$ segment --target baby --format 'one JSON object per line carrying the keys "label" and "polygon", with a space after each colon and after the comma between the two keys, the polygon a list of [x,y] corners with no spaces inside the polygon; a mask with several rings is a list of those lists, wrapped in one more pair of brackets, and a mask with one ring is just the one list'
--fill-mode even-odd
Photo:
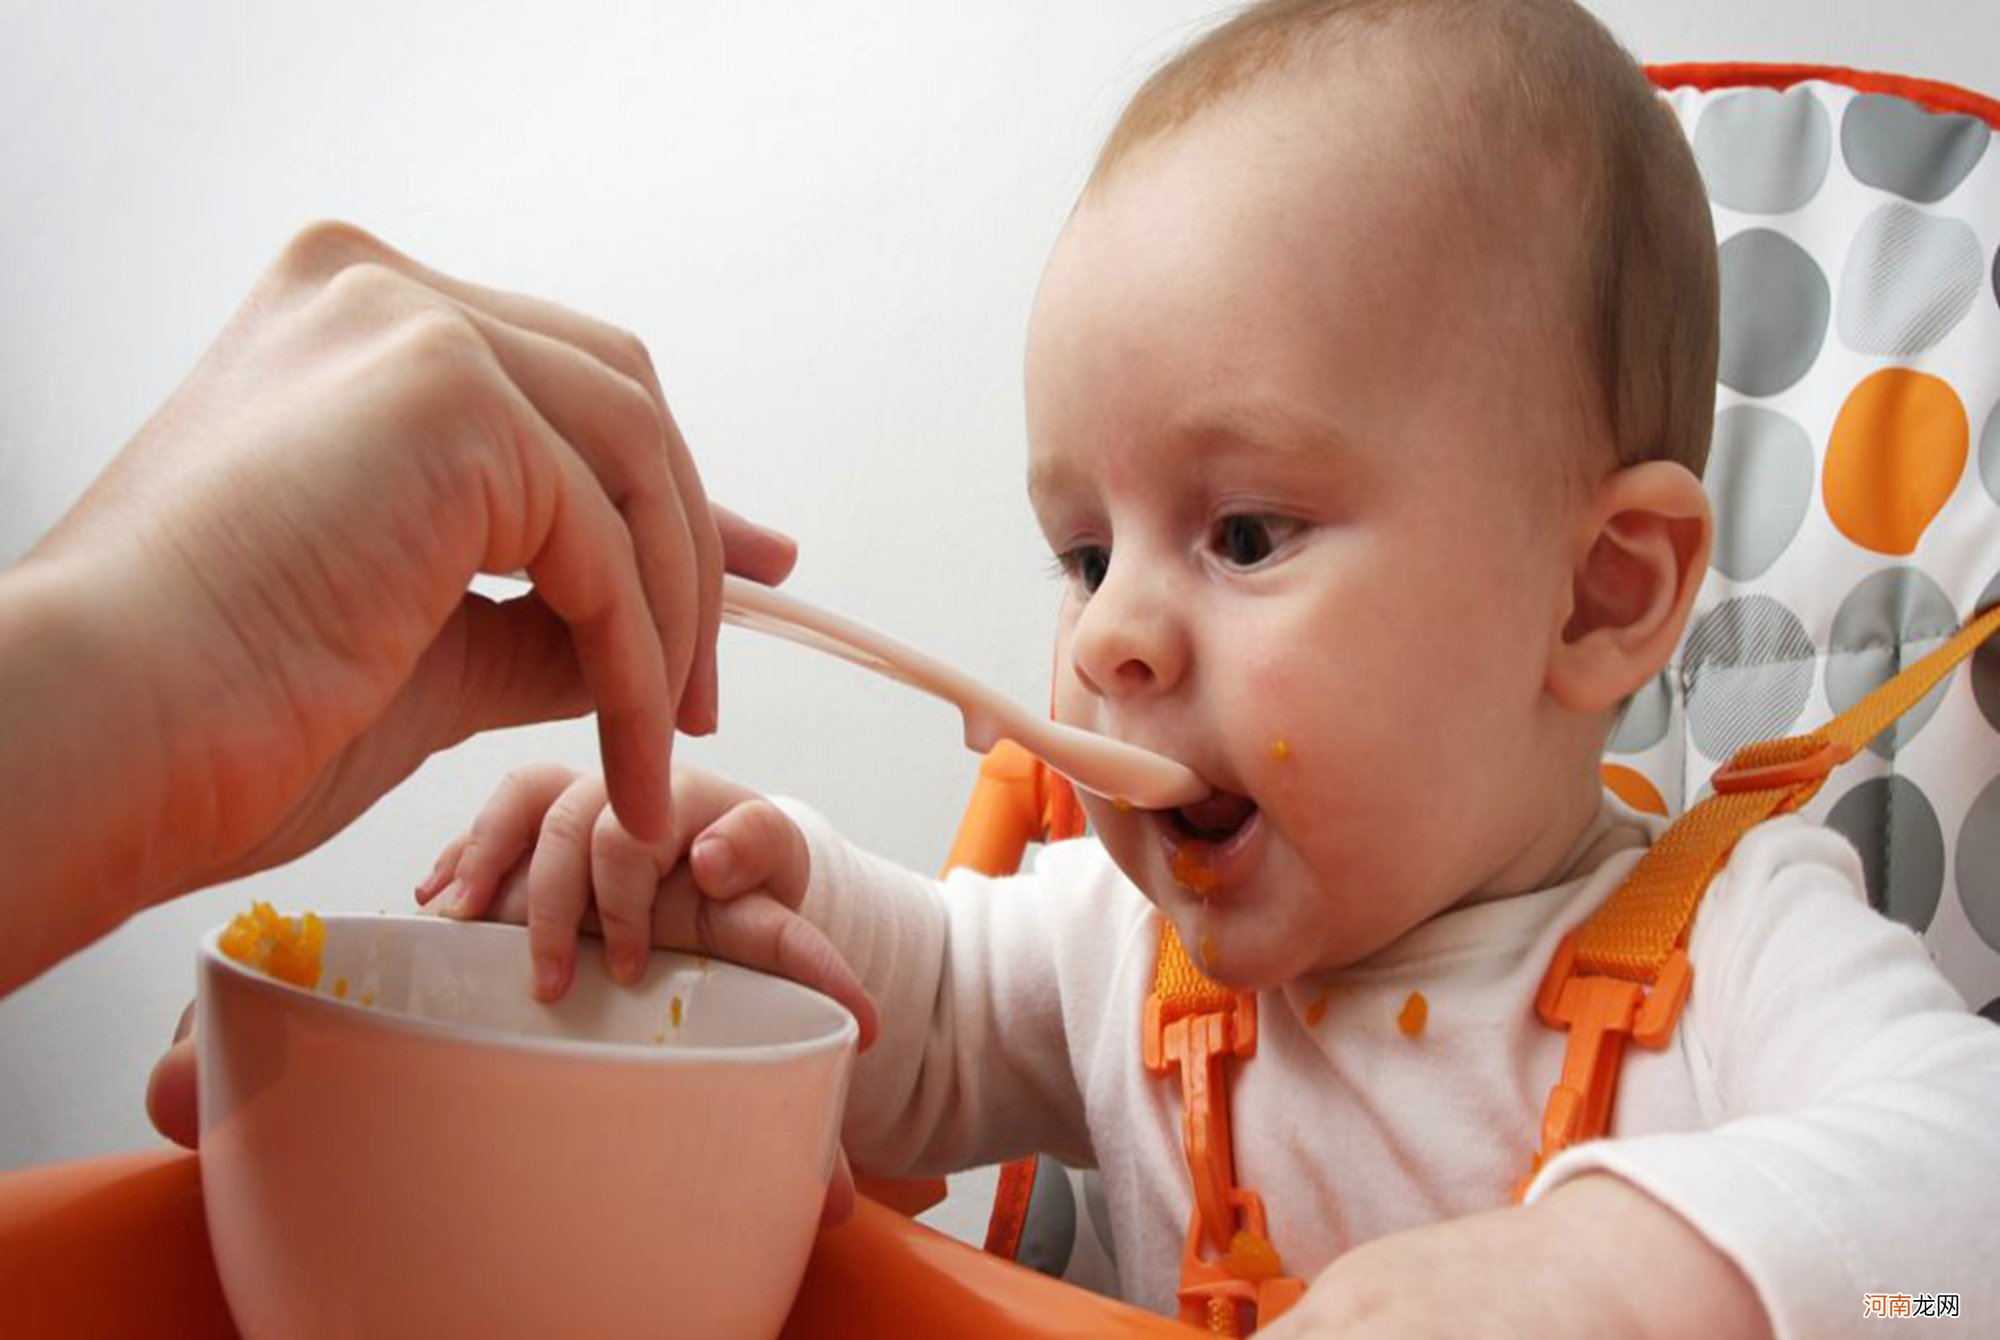
{"label": "baby", "polygon": [[[1694,993],[1666,1049],[1628,1053],[1610,1136],[1554,1158],[1513,1208],[1565,1044],[1530,1008],[1559,938],[1607,899],[1659,830],[1604,796],[1598,758],[1620,705],[1669,661],[1704,573],[1712,529],[1702,486],[1717,357],[1715,246],[1700,180],[1676,124],[1616,42],[1569,0],[1279,0],[1240,14],[1160,71],[1126,109],[1046,267],[1027,347],[1029,494],[1067,585],[1057,636],[1056,715],[1188,762],[1216,789],[1206,801],[1161,813],[1085,798],[1095,836],[1043,849],[1029,875],[933,881],[853,850],[812,813],[689,771],[674,777],[680,840],[648,848],[619,830],[597,780],[544,769],[511,777],[422,891],[450,912],[526,914],[545,997],[565,989],[579,918],[594,908],[616,973],[636,975],[650,938],[778,967],[848,1001],[877,1040],[858,1065],[844,1136],[856,1164],[890,1174],[967,1168],[1040,1148],[1102,1170],[1124,1294],[1171,1313],[1191,1204],[1178,1083],[1140,1064],[1141,1016],[1164,916],[1215,982],[1258,994],[1257,1054],[1228,1068],[1236,1181],[1261,1193],[1283,1270],[1311,1287],[1273,1333],[1829,1335],[1862,1327],[1864,1290],[1903,1280],[1969,1289],[1986,1268],[1972,1240],[2000,1207],[1959,1170],[2000,1167],[2000,1035],[1967,1014],[1912,935],[1868,910],[1854,853],[1828,832],[1790,818],[1753,832],[1709,892],[1690,945]],[[1430,1006],[1421,1030],[1397,1023],[1414,992]]]}

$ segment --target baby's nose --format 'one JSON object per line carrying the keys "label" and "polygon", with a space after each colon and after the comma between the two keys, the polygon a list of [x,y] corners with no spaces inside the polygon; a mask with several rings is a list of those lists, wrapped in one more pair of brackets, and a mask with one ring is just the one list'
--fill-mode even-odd
{"label": "baby's nose", "polygon": [[1071,660],[1078,678],[1093,692],[1102,696],[1125,696],[1162,692],[1178,681],[1185,669],[1188,649],[1182,623],[1162,591],[1141,580],[1110,575],[1084,606],[1076,624],[1071,646]]}

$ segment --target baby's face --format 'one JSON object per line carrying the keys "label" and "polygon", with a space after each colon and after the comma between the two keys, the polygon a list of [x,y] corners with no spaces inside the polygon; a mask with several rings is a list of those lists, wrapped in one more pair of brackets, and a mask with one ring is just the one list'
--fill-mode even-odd
{"label": "baby's face", "polygon": [[1549,872],[1553,786],[1575,789],[1573,756],[1551,748],[1545,660],[1564,623],[1577,528],[1550,457],[1566,428],[1539,298],[1516,269],[1484,263],[1479,232],[1429,218],[1402,139],[1360,95],[1345,110],[1382,133],[1323,134],[1340,95],[1267,93],[1214,109],[1137,151],[1079,209],[1052,256],[1035,308],[1028,352],[1030,488],[1039,521],[1067,573],[1055,686],[1058,716],[1186,760],[1219,790],[1216,800],[1175,813],[1089,802],[1090,818],[1115,859],[1170,918],[1216,978],[1258,988],[1358,960],[1454,902],[1528,889]]}

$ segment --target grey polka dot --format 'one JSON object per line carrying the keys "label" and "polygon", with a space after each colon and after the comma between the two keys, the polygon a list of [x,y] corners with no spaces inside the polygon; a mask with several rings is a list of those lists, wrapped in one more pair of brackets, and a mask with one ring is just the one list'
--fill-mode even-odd
{"label": "grey polka dot", "polygon": [[1978,464],[1981,480],[1990,497],[2000,502],[2000,404],[1996,404],[1995,408],[1989,414],[1981,434],[1978,451]]}
{"label": "grey polka dot", "polygon": [[[1832,622],[1826,659],[1825,684],[1829,704],[1835,712],[1845,711],[1908,665],[1935,648],[1958,629],[1958,618],[1949,598],[1933,579],[1915,568],[1901,567],[1875,573],[1857,584],[1842,601]],[[1872,742],[1869,748],[1887,760],[1918,733],[1935,712],[1950,682],[1949,676]]]}
{"label": "grey polka dot", "polygon": [[1861,182],[1920,203],[1933,203],[1944,198],[1962,182],[1985,152],[1992,133],[1983,121],[1969,115],[1933,113],[1907,100],[1890,95],[1866,94],[1855,97],[1848,105],[1840,126],[1842,151],[1850,170]]}
{"label": "grey polka dot", "polygon": [[1769,569],[1797,533],[1813,496],[1816,467],[1812,443],[1805,429],[1788,416],[1757,406],[1741,405],[1719,412],[1703,481],[1718,521],[1711,563],[1716,570],[1736,581],[1750,581]]}
{"label": "grey polka dot", "polygon": [[1730,237],[1719,249],[1721,313],[1720,381],[1745,395],[1773,395],[1797,382],[1813,363],[1825,339],[1830,305],[1830,286],[1816,263],[1797,243],[1769,229],[1749,229]]}
{"label": "grey polka dot", "polygon": [[1747,89],[1711,101],[1701,113],[1693,138],[1694,150],[1710,197],[1719,204],[1743,212],[1777,214],[1800,208],[1817,193],[1826,175],[1831,155],[1831,125],[1828,113],[1809,87],[1800,85],[1787,90]]}
{"label": "grey polka dot", "polygon": [[1827,824],[1854,844],[1862,860],[1870,905],[1920,933],[1927,929],[1934,917],[1943,887],[1944,838],[1936,813],[1919,788],[1904,776],[1867,779],[1840,797],[1827,816]]}
{"label": "grey polka dot", "polygon": [[[1972,655],[1969,672],[1975,703],[1984,718],[1996,731],[2000,731],[2000,645],[1990,639]],[[2000,575],[1995,575],[1976,601],[1974,613],[1982,612],[2000,600]]]}
{"label": "grey polka dot", "polygon": [[1626,706],[1607,745],[1608,752],[1632,754],[1650,749],[1666,736],[1671,720],[1671,686],[1664,671],[1635,693]]}
{"label": "grey polka dot", "polygon": [[1065,1167],[1052,1158],[1041,1156],[1036,1160],[1036,1172],[1024,1218],[1016,1261],[1044,1274],[1059,1278],[1067,1268],[1076,1240],[1077,1210],[1074,1192]]}
{"label": "grey polka dot", "polygon": [[1971,228],[1962,221],[1931,217],[1901,202],[1884,205],[1864,221],[1847,253],[1837,307],[1839,335],[1848,348],[1867,354],[1908,355],[1936,345],[1966,316],[1979,292],[1983,273],[1980,243]]}
{"label": "grey polka dot", "polygon": [[1962,822],[1955,848],[1954,861],[1959,897],[1968,919],[1988,946],[2000,952],[2000,777],[1985,785]]}
{"label": "grey polka dot", "polygon": [[1682,659],[1689,733],[1706,758],[1723,760],[1744,744],[1787,735],[1805,704],[1814,677],[1817,649],[1796,616],[1769,596],[1755,595],[1729,600],[1702,617],[1689,635]]}

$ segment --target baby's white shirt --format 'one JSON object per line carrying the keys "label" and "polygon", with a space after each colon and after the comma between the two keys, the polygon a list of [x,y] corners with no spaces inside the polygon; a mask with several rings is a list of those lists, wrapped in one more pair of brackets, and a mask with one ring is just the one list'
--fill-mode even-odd
{"label": "baby's white shirt", "polygon": [[[1693,993],[1665,1050],[1628,1047],[1610,1137],[1569,1150],[1540,1172],[1530,1197],[1591,1170],[1615,1173],[1672,1207],[1739,1264],[1766,1304],[1781,1338],[1871,1333],[1864,1294],[1957,1293],[1960,1319],[1936,1333],[2000,1335],[2000,1290],[1986,1273],[2000,1256],[2000,1029],[1968,1013],[1915,934],[1867,907],[1859,858],[1837,833],[1785,818],[1749,834],[1708,891],[1690,943]],[[1051,845],[1018,877],[929,879],[852,848],[811,810],[785,802],[812,849],[812,875],[803,910],[846,955],[881,1009],[882,1036],[857,1065],[843,1136],[857,1165],[887,1174],[948,1172],[1039,1151],[1101,1170],[1124,1297],[1171,1314],[1190,1206],[1178,1078],[1149,1075],[1140,1059],[1142,1005],[1153,981],[1158,915],[1093,839]],[[1565,867],[1583,873],[1554,888],[1457,909],[1421,925],[1363,964],[1260,995],[1257,1055],[1228,1067],[1237,1181],[1262,1195],[1286,1272],[1309,1280],[1345,1250],[1386,1234],[1505,1205],[1531,1156],[1566,1039],[1534,1018],[1531,999],[1562,934],[1604,902],[1662,826],[1609,801]],[[1397,1019],[1412,991],[1428,1001],[1426,1026],[1406,1037]]]}

